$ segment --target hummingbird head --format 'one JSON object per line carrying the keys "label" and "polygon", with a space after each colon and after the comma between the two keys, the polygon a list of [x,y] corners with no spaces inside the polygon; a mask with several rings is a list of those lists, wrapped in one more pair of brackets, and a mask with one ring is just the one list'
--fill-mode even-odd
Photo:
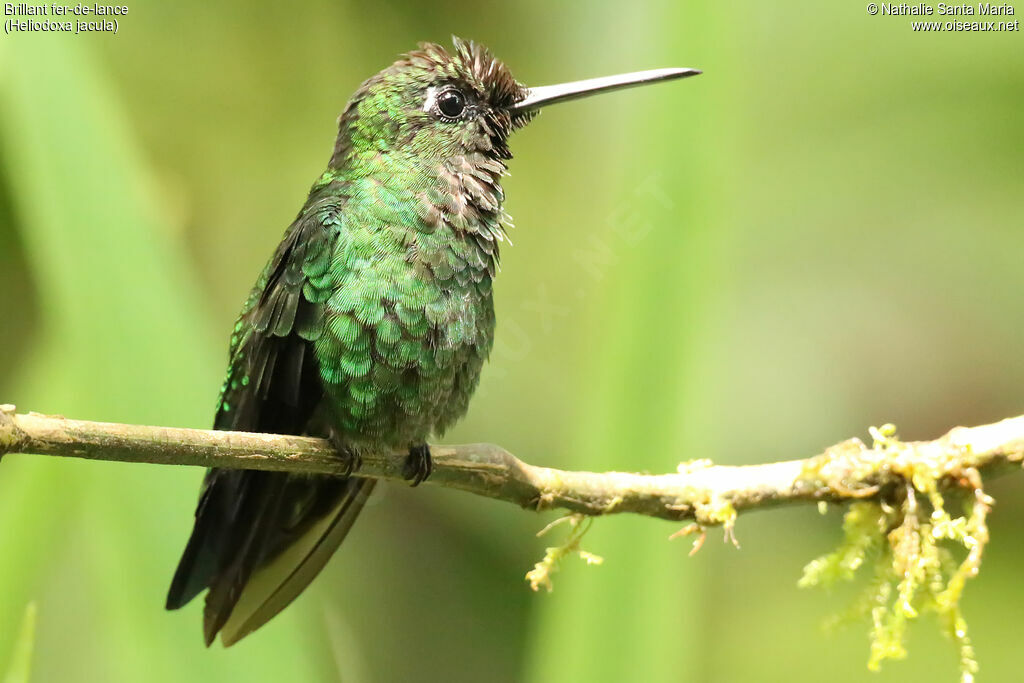
{"label": "hummingbird head", "polygon": [[506,142],[510,134],[530,121],[542,106],[605,91],[701,73],[692,69],[664,69],[530,89],[515,79],[505,64],[496,58],[483,45],[453,37],[454,50],[450,52],[438,44],[424,43],[361,85],[339,119],[339,135],[330,166],[337,167],[353,161],[363,161],[370,155],[398,153],[430,164],[459,158],[482,157],[500,161],[512,158]]}
{"label": "hummingbird head", "polygon": [[[382,223],[400,231],[410,228],[417,234],[405,233],[411,257],[440,273],[451,274],[451,263],[474,264],[474,280],[495,275],[499,245],[511,220],[501,207],[505,196],[500,183],[511,157],[507,137],[530,121],[542,106],[606,91],[701,73],[691,69],[663,69],[529,89],[514,78],[506,66],[480,44],[455,38],[453,52],[433,43],[424,43],[361,85],[338,120],[339,131],[329,168],[316,185],[326,187],[343,177],[349,192],[374,199],[372,206]],[[463,249],[467,243],[475,246],[452,261],[445,251]],[[417,220],[410,226],[408,208],[413,208]]]}
{"label": "hummingbird head", "polygon": [[339,136],[331,166],[368,153],[398,152],[429,163],[465,155],[480,154],[497,159],[511,158],[506,141],[512,131],[528,122],[533,111],[513,111],[512,106],[526,97],[528,90],[514,78],[506,66],[481,45],[454,37],[454,51],[450,52],[438,44],[424,43],[362,84],[339,119]]}

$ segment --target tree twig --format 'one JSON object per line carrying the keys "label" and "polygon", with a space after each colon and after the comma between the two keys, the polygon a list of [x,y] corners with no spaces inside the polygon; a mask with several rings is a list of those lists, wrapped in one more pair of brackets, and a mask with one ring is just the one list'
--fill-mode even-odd
{"label": "tree twig", "polygon": [[[561,508],[588,516],[627,512],[672,520],[694,520],[701,526],[723,524],[730,527],[738,512],[780,504],[808,501],[839,501],[879,497],[923,473],[945,485],[962,486],[968,472],[990,473],[998,467],[1024,463],[1024,420],[1024,416],[972,428],[958,427],[935,441],[901,442],[875,432],[875,444],[870,447],[853,438],[810,458],[765,464],[740,466],[713,465],[705,461],[680,464],[677,472],[657,475],[616,472],[564,471],[525,463],[494,444],[432,445],[434,471],[428,482],[535,509]],[[0,454],[27,453],[116,461],[338,475],[344,468],[329,441],[315,438],[90,422],[32,413],[18,414],[12,405],[0,406]],[[401,480],[405,453],[363,453],[361,476]]]}

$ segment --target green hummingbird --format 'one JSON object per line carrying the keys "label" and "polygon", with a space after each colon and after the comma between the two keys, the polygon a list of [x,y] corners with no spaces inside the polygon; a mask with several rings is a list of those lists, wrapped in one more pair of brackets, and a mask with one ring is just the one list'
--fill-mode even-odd
{"label": "green hummingbird", "polygon": [[203,632],[207,646],[220,634],[226,647],[260,627],[293,601],[317,575],[345,537],[375,486],[375,479],[358,477],[361,451],[408,450],[403,475],[415,486],[431,474],[427,437],[441,434],[466,412],[495,335],[492,285],[508,220],[500,181],[507,171],[509,134],[527,124],[543,106],[616,89],[699,74],[695,69],[663,69],[527,89],[482,45],[454,38],[454,51],[426,42],[359,86],[338,120],[338,133],[330,161],[245,301],[231,335],[228,368],[216,410],[214,429],[319,436],[333,440],[350,476],[335,477],[220,469],[208,470],[201,489],[193,530],[173,579],[165,604],[177,610],[207,588]]}

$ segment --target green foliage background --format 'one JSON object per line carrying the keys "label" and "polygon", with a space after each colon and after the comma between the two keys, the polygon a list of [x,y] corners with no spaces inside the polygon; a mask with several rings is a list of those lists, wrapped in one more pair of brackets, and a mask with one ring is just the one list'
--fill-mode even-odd
{"label": "green foliage background", "polygon": [[[656,66],[696,66],[707,72],[698,79],[551,108],[515,139],[508,205],[518,224],[497,285],[498,344],[469,416],[446,440],[494,440],[533,462],[563,467],[665,471],[692,457],[743,463],[809,455],[870,425],[893,420],[906,438],[934,437],[955,424],[984,422],[1023,412],[1024,170],[1021,165],[1024,58],[1020,33],[912,33],[907,18],[868,16],[861,4],[647,2],[399,3],[143,2],[133,2],[117,34],[0,36],[0,400],[29,409],[95,419],[202,427],[209,425],[234,311],[328,157],[337,114],[360,81],[423,39],[446,41],[451,32],[487,43],[526,83],[546,83]],[[531,534],[549,519],[452,491],[385,487],[316,586],[278,620],[229,651],[201,647],[199,602],[176,614],[162,612],[163,594],[188,531],[200,473],[195,470],[13,457],[0,468],[0,672],[11,664],[26,604],[38,605],[33,681],[675,680],[858,681],[868,676],[866,625],[823,634],[819,623],[846,598],[796,590],[800,568],[839,539],[839,515],[800,508],[740,518],[740,552],[711,539],[695,558],[664,522],[623,517],[597,521],[584,546],[607,559],[599,568],[568,561],[551,595],[532,595],[521,577],[544,550]],[[1008,632],[1020,617],[1024,482],[1016,475],[991,484],[998,502],[982,576],[969,587],[964,604],[985,680],[1010,680],[1019,669],[1019,648]],[[956,680],[956,652],[926,619],[912,630],[909,661],[887,664],[876,680]]]}

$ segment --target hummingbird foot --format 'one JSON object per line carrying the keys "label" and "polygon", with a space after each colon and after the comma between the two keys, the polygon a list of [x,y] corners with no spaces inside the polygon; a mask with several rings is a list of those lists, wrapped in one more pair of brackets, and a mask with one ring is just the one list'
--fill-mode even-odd
{"label": "hummingbird foot", "polygon": [[432,460],[430,450],[428,444],[421,444],[410,447],[408,456],[403,466],[403,476],[406,480],[411,482],[411,486],[417,486],[428,478],[432,471]]}
{"label": "hummingbird foot", "polygon": [[349,446],[339,446],[338,453],[342,461],[343,467],[342,477],[347,478],[351,476],[361,468],[362,464],[362,458],[358,451],[354,448]]}

